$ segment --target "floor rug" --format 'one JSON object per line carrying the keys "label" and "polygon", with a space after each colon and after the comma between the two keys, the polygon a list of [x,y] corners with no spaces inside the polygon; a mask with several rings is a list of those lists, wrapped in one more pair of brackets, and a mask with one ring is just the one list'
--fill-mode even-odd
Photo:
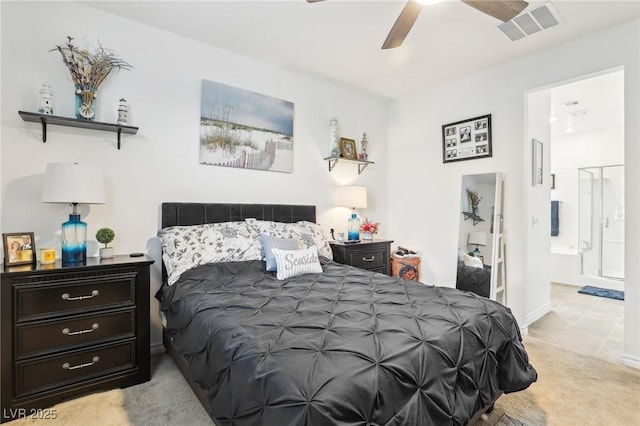
{"label": "floor rug", "polygon": [[495,425],[496,426],[527,426],[526,424],[522,422],[517,419],[511,417],[506,414],[505,413]]}
{"label": "floor rug", "polygon": [[620,300],[624,300],[624,291],[613,290],[596,287],[590,286],[584,286],[577,292],[579,293],[603,297]]}

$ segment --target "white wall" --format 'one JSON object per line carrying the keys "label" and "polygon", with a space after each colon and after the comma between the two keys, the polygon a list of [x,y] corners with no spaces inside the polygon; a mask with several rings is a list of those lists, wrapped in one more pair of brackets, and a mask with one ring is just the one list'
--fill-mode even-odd
{"label": "white wall", "polygon": [[[521,325],[525,327],[528,314],[539,308],[526,305],[525,301],[537,293],[535,278],[529,267],[548,268],[549,249],[533,252],[526,251],[529,218],[527,196],[530,186],[530,143],[527,139],[525,117],[525,93],[589,74],[621,66],[625,69],[625,136],[626,182],[638,182],[640,166],[640,117],[639,21],[635,20],[619,26],[465,78],[425,90],[398,100],[390,109],[389,144],[394,148],[389,150],[389,236],[424,253],[422,264],[423,276],[442,285],[455,286],[455,259],[458,240],[454,233],[458,226],[459,192],[461,175],[499,171],[504,174],[504,227],[506,231],[507,284],[508,304]],[[624,362],[640,368],[640,337],[638,329],[640,316],[640,185],[628,185],[626,192],[626,246],[625,357]],[[492,113],[493,158],[442,164],[441,124]]]}
{"label": "white wall", "polygon": [[[527,94],[525,102],[526,126],[526,136],[524,142],[524,168],[529,171],[524,180],[524,184],[526,196],[524,209],[525,219],[524,261],[526,273],[525,307],[526,315],[524,326],[528,326],[548,312],[551,307],[550,253],[549,249],[550,233],[550,175],[549,171],[551,146],[550,139],[550,128],[548,118],[550,114],[549,92],[544,90]],[[534,139],[542,144],[542,157],[543,179],[542,185],[533,186],[533,175]],[[507,262],[507,268],[511,267]]]}
{"label": "white wall", "polygon": [[[117,235],[114,244],[117,253],[147,251],[156,261],[152,268],[152,295],[159,286],[160,256],[156,235],[159,222],[159,206],[164,201],[312,204],[317,205],[318,219],[326,231],[332,226],[343,232],[349,209],[333,207],[333,190],[336,185],[355,182],[369,188],[369,207],[363,214],[382,224],[380,237],[387,236],[387,147],[386,103],[381,99],[316,80],[156,29],[135,23],[74,2],[2,2],[2,80],[0,226],[2,232],[35,231],[37,246],[60,244],[60,226],[71,209],[62,205],[42,204],[40,200],[46,164],[52,162],[74,162],[94,164],[104,169],[107,185],[107,204],[98,206],[82,206],[80,210],[89,227],[90,255],[97,255],[95,232],[101,226],[113,227]],[[290,174],[200,165],[198,160],[201,79],[206,79],[291,101],[295,104],[294,139],[294,171]],[[22,121],[17,111],[37,111],[41,83],[49,81],[55,93],[54,105],[58,115],[73,116],[73,85],[58,52],[49,52],[55,45],[65,42],[67,35],[73,35],[80,46],[95,47],[98,40],[134,66],[133,71],[123,71],[109,78],[99,92],[97,117],[99,121],[116,122],[118,99],[125,96],[130,106],[129,123],[140,128],[138,135],[123,135],[121,151],[115,148],[116,134],[55,126],[49,126],[47,144],[42,144],[40,125]],[[342,136],[359,140],[365,130],[369,137],[369,158],[376,163],[358,176],[356,166],[339,164],[330,175],[324,158],[329,150],[329,118],[338,117]],[[152,297],[152,344],[161,342],[156,302]]]}

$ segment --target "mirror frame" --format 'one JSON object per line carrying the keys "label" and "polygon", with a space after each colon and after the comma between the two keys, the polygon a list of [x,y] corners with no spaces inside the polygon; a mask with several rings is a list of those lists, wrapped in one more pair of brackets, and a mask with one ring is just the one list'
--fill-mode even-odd
{"label": "mirror frame", "polygon": [[[463,226],[465,221],[472,220],[472,228],[481,222],[489,221],[490,225],[487,233],[491,235],[491,252],[490,261],[491,269],[489,295],[490,299],[506,304],[506,267],[504,259],[503,198],[503,190],[504,180],[501,173],[497,172],[461,175],[461,208],[458,233],[458,246],[468,252],[468,246],[466,236],[469,230],[469,226]],[[492,215],[485,220],[478,213],[478,203],[472,206],[471,195],[469,191],[473,192],[475,188],[468,184],[469,179],[474,180],[475,177],[481,177],[485,180],[494,180]]]}

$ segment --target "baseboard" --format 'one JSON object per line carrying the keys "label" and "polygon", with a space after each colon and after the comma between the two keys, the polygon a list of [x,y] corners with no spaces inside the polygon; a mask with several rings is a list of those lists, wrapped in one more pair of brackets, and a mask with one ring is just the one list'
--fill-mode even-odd
{"label": "baseboard", "polygon": [[623,365],[625,365],[640,370],[640,358],[638,357],[633,356],[629,355],[623,355],[622,360]]}
{"label": "baseboard", "polygon": [[527,315],[526,320],[527,327],[551,311],[551,303],[547,303]]}
{"label": "baseboard", "polygon": [[522,337],[528,336],[528,326],[520,326],[519,329],[520,329],[520,333]]}
{"label": "baseboard", "polygon": [[166,353],[166,350],[162,342],[159,342],[151,344],[150,349],[150,354],[152,355],[156,355]]}

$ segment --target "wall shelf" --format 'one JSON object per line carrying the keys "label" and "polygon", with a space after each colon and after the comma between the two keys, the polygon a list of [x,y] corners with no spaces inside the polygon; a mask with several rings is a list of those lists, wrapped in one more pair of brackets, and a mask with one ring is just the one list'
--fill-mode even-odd
{"label": "wall shelf", "polygon": [[342,162],[356,164],[358,165],[358,174],[361,174],[365,170],[367,166],[371,164],[376,164],[371,161],[357,160],[353,160],[341,157],[328,157],[323,159],[328,162],[329,169],[330,173],[338,162]]}
{"label": "wall shelf", "polygon": [[110,123],[84,120],[66,117],[21,111],[17,111],[23,120],[29,122],[39,122],[42,126],[42,141],[46,144],[47,136],[47,124],[105,131],[117,133],[117,149],[120,149],[122,133],[129,134],[136,134],[138,131],[138,127],[128,126]]}

